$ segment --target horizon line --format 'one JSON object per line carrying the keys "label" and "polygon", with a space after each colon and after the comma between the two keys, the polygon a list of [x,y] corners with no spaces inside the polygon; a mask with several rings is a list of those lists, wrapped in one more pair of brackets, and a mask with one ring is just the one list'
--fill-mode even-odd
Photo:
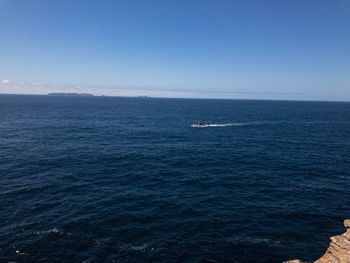
{"label": "horizon line", "polygon": [[[176,97],[148,96],[147,94],[145,99],[181,99],[204,100],[230,100],[253,101],[269,101],[302,102],[315,102],[338,103],[350,103],[350,100],[346,101],[347,100],[321,100],[299,99],[276,99],[270,98],[272,99],[254,98],[221,98],[199,97]],[[37,96],[60,97],[86,97],[84,96],[63,96],[65,95],[59,96],[49,96],[49,93],[36,94],[28,93],[1,93],[0,91],[0,96],[4,95],[15,96]],[[86,96],[87,98],[96,97],[101,97],[122,98],[134,98],[145,97],[144,95],[127,96],[119,95],[96,95],[92,93],[87,93],[93,95],[91,96]],[[50,92],[52,93],[56,93],[56,92]],[[61,93],[62,92],[58,92],[57,93]],[[68,92],[66,93],[70,93],[72,92]]]}

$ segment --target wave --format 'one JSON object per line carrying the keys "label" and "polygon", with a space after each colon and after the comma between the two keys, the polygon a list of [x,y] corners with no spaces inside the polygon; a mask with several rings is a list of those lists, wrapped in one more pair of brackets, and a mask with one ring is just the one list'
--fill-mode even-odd
{"label": "wave", "polygon": [[161,250],[161,248],[155,247],[151,244],[149,243],[145,243],[143,244],[135,245],[127,244],[122,246],[121,249],[122,250],[130,251],[141,252],[149,252],[153,253],[157,252]]}
{"label": "wave", "polygon": [[44,230],[33,232],[33,234],[41,236],[41,235],[56,234],[62,234],[63,232],[63,231],[56,228],[51,228],[53,229]]}
{"label": "wave", "polygon": [[230,243],[234,244],[257,245],[264,245],[272,247],[281,247],[283,242],[280,240],[268,238],[250,237],[234,237],[232,238],[227,238],[226,240]]}

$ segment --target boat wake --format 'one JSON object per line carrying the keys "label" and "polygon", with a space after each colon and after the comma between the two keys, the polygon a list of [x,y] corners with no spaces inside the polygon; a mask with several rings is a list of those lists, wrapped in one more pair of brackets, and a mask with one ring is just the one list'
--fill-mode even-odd
{"label": "boat wake", "polygon": [[313,125],[332,124],[332,123],[345,124],[350,123],[350,122],[335,122],[327,121],[329,122],[319,121],[306,121],[302,122],[288,121],[257,121],[255,122],[245,122],[225,123],[211,123],[203,124],[202,127],[219,127],[238,126],[243,126],[262,125]]}
{"label": "boat wake", "polygon": [[191,126],[194,127],[198,127],[202,128],[213,127],[224,127],[235,126],[239,126],[256,125],[260,123],[256,122],[234,122],[232,123],[212,123],[197,125],[195,124]]}
{"label": "boat wake", "polygon": [[[318,125],[325,124],[340,123],[338,122],[332,122],[312,121],[299,122],[289,121],[257,121],[255,122],[244,122],[224,123],[208,123],[200,122],[192,124],[191,126],[195,128],[217,127],[241,126],[264,125],[313,125],[317,124]],[[350,122],[341,122],[342,124],[346,124]]]}
{"label": "boat wake", "polygon": [[208,124],[208,127],[221,127],[236,126],[243,126],[252,125],[255,123],[225,123],[219,124],[213,123],[215,124]]}

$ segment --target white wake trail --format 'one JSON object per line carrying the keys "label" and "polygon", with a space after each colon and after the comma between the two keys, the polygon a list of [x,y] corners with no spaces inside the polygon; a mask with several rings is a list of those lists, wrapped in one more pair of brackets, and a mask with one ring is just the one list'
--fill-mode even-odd
{"label": "white wake trail", "polygon": [[222,127],[235,126],[239,126],[256,125],[260,123],[257,122],[248,122],[244,123],[217,123],[207,124],[208,127]]}

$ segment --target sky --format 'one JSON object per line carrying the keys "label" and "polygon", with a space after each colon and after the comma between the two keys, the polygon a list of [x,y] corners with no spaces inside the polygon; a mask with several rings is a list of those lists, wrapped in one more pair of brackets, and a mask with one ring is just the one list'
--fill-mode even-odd
{"label": "sky", "polygon": [[23,94],[45,94],[49,92],[88,92],[96,95],[174,97],[252,99],[329,100],[350,101],[350,0],[139,0],[102,0],[98,1],[80,0],[0,0],[0,93]]}

